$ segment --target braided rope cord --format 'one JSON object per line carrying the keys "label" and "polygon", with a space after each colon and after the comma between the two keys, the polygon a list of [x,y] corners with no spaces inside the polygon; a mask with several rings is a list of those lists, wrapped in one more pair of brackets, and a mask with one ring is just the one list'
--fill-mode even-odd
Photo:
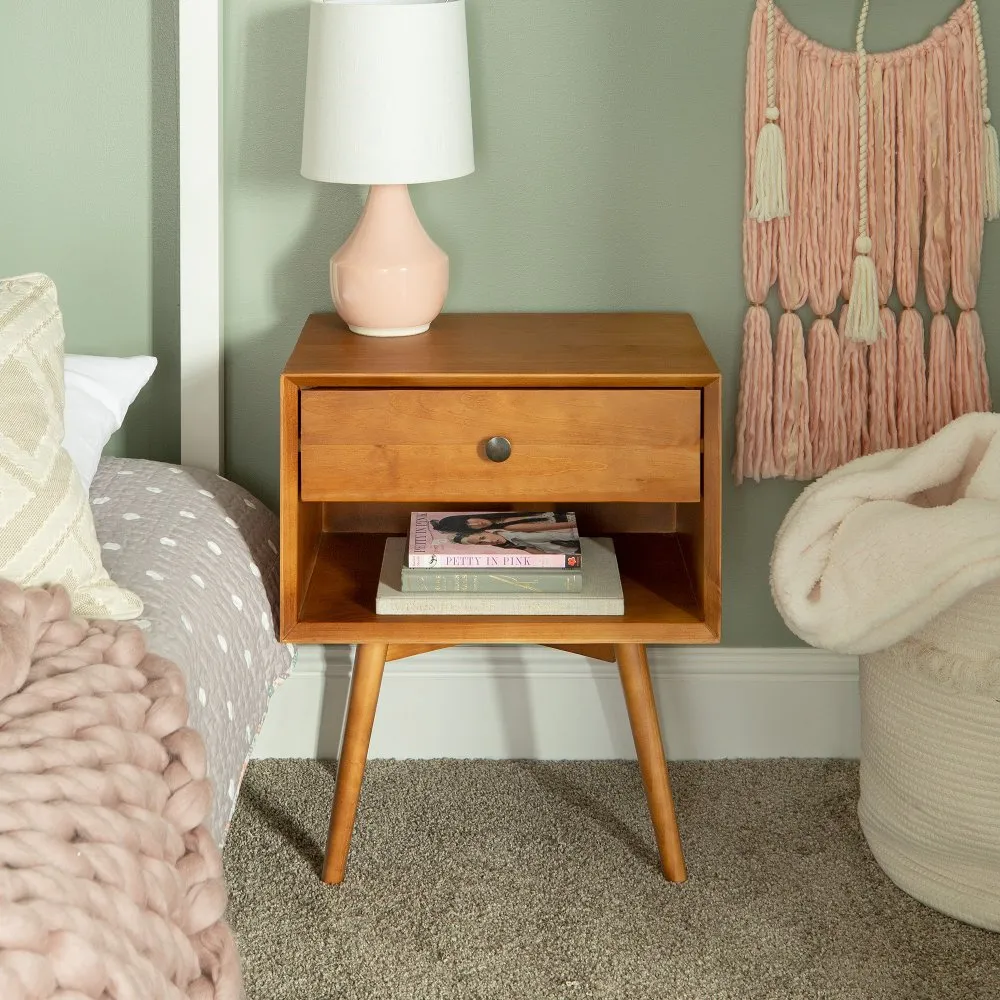
{"label": "braided rope cord", "polygon": [[975,41],[980,69],[980,79],[982,106],[984,122],[989,123],[992,117],[988,102],[988,72],[980,13],[977,1],[973,0],[972,5],[972,16],[974,24]]}
{"label": "braided rope cord", "polygon": [[767,105],[765,116],[768,121],[777,121],[779,117],[779,111],[776,104],[777,97],[776,90],[776,50],[775,27],[775,7],[774,0],[769,0],[767,11],[766,58],[766,71]]}
{"label": "braided rope cord", "polygon": [[859,198],[858,238],[856,248],[859,253],[868,254],[872,248],[869,233],[868,165],[868,86],[867,55],[864,45],[864,35],[869,12],[870,0],[864,0],[859,20],[856,37],[856,47],[858,59],[859,141],[859,163],[858,176]]}

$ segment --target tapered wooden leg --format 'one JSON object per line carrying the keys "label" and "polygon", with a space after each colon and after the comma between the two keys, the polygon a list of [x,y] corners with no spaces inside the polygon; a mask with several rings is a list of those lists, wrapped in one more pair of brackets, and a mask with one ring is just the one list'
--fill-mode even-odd
{"label": "tapered wooden leg", "polygon": [[643,644],[616,644],[615,651],[635,745],[657,843],[662,871],[669,881],[678,883],[686,880],[686,869],[649,671],[645,648]]}
{"label": "tapered wooden leg", "polygon": [[336,884],[343,881],[367,757],[387,651],[387,644],[361,644],[357,648],[350,690],[346,723],[339,758],[322,881],[328,884]]}

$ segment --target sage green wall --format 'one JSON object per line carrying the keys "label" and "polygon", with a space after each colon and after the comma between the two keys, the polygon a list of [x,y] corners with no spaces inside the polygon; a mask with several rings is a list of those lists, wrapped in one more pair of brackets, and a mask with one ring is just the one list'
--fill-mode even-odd
{"label": "sage green wall", "polygon": [[0,141],[0,275],[44,271],[57,281],[69,352],[120,355],[154,353],[160,358],[157,374],[131,410],[125,429],[111,446],[114,452],[176,460],[178,447],[176,132],[176,0],[127,0],[19,2],[3,0],[0,18],[0,92],[3,104]]}
{"label": "sage green wall", "polygon": [[[468,0],[477,169],[469,178],[414,188],[414,201],[428,230],[453,259],[450,310],[564,310],[677,309],[693,313],[726,378],[726,454],[731,454],[743,300],[740,247],[743,177],[743,87],[750,0],[625,0],[611,3],[564,0]],[[349,234],[362,201],[362,189],[306,182],[298,172],[308,4],[302,0],[228,0],[225,31],[227,449],[228,473],[273,503],[277,497],[277,375],[307,313],[330,308],[326,272],[329,253]],[[801,487],[780,481],[734,488],[727,475],[724,497],[724,640],[734,646],[770,646],[794,643],[773,608],[768,589],[768,557],[776,528]],[[879,0],[872,9],[868,38],[871,50],[915,42],[952,9],[950,0]],[[785,0],[784,9],[798,26],[831,45],[852,47],[856,4]],[[1000,380],[1000,224],[989,228],[981,305],[993,374]],[[987,50],[1000,55],[1000,13],[983,4]],[[997,65],[995,102],[1000,108],[1000,69]]]}

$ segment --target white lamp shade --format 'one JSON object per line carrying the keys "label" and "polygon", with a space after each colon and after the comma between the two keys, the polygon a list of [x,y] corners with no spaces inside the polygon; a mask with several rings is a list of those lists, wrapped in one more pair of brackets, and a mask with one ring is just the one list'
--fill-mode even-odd
{"label": "white lamp shade", "polygon": [[474,164],[465,11],[465,0],[440,0],[429,2],[325,2],[313,0],[311,6],[301,172],[305,177],[319,181],[364,184],[408,184],[449,179],[473,172]]}

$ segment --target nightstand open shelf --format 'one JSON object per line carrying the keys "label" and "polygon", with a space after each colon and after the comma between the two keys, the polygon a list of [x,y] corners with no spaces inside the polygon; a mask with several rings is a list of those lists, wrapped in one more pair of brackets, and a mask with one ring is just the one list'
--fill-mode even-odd
{"label": "nightstand open shelf", "polygon": [[[281,377],[281,638],[287,642],[357,644],[323,874],[329,884],[343,880],[385,662],[456,644],[535,643],[617,663],[663,871],[670,881],[684,881],[686,872],[644,645],[717,643],[721,625],[721,382],[717,368],[690,315],[661,313],[552,314],[441,314],[426,335],[385,340],[353,335],[335,315],[310,316]],[[374,612],[385,539],[405,535],[411,510],[548,510],[556,506],[576,512],[581,535],[613,538],[626,602],[622,616],[450,616],[379,615]],[[507,439],[506,454],[497,461],[485,444],[495,436]]]}
{"label": "nightstand open shelf", "polygon": [[621,534],[613,536],[625,598],[624,616],[448,616],[377,615],[374,608],[380,566],[387,533],[356,534],[323,532],[317,538],[314,562],[297,617],[284,634],[285,641],[304,643],[352,643],[356,642],[425,643],[430,633],[438,643],[560,643],[571,633],[574,642],[612,643],[629,642],[694,644],[716,642],[718,637],[707,625],[692,583],[689,538],[673,534]]}

